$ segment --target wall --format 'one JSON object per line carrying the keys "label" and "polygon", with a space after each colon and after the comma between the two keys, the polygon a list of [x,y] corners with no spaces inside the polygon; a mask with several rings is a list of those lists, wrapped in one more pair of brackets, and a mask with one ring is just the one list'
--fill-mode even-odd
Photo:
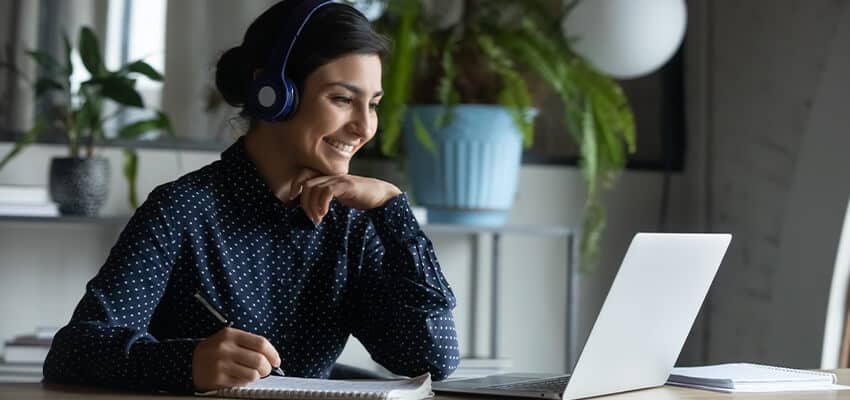
{"label": "wall", "polygon": [[706,335],[708,362],[751,360],[798,367],[819,368],[826,304],[841,225],[850,189],[850,171],[845,153],[850,140],[847,107],[850,102],[850,2],[833,0],[764,2],[723,0],[708,2],[691,2],[691,16],[703,24],[699,46],[688,47],[696,53],[691,60],[704,61],[689,68],[692,93],[687,97],[703,103],[691,108],[695,131],[704,135],[698,145],[706,158],[702,208],[708,229],[731,232],[736,236],[712,289]]}

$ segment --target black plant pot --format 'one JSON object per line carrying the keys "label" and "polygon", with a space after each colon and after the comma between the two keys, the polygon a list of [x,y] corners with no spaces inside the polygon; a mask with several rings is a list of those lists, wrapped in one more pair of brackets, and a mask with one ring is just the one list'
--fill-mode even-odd
{"label": "black plant pot", "polygon": [[50,167],[49,186],[51,198],[58,204],[61,215],[75,215],[94,216],[98,214],[108,195],[110,170],[108,159],[101,158],[80,159],[76,158],[59,157],[51,159]]}

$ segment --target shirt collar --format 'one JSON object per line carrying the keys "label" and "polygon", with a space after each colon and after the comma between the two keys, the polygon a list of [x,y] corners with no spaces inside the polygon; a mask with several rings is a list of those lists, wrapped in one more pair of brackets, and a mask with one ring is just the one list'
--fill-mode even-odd
{"label": "shirt collar", "polygon": [[221,158],[225,166],[226,183],[231,192],[238,200],[238,205],[249,206],[256,211],[268,211],[274,209],[290,209],[294,207],[285,207],[284,203],[276,197],[271,189],[266,183],[255,164],[251,159],[246,149],[244,135],[222,153]]}

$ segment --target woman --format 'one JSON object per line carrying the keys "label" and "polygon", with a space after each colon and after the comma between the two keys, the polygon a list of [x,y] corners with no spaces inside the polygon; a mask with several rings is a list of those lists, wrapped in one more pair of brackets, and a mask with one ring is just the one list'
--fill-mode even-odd
{"label": "woman", "polygon": [[[92,279],[69,324],[57,334],[43,370],[48,381],[182,392],[201,391],[250,383],[279,367],[289,376],[326,378],[351,333],[359,339],[374,359],[394,373],[410,376],[430,372],[435,380],[447,377],[459,361],[453,317],[454,296],[440,269],[432,245],[413,218],[406,196],[391,183],[347,174],[351,157],[376,134],[376,108],[381,96],[381,59],[388,47],[360,13],[346,5],[310,0],[286,0],[271,7],[250,25],[242,44],[225,52],[217,64],[216,83],[224,98],[250,120],[249,132],[223,153],[221,160],[155,189],[129,222],[99,273]],[[289,113],[275,109],[286,95],[278,81],[283,70],[292,83],[299,101],[289,105]],[[196,292],[233,323],[226,328],[195,299]]]}

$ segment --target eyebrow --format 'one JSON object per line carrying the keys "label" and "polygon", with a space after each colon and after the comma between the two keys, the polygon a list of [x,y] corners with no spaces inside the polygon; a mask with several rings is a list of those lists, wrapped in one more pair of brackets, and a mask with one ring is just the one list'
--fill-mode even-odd
{"label": "eyebrow", "polygon": [[[340,86],[350,91],[356,95],[360,96],[364,94],[364,90],[357,86],[346,82],[331,82],[325,85],[328,86]],[[378,97],[384,94],[384,90],[379,90],[374,93],[372,97]]]}

